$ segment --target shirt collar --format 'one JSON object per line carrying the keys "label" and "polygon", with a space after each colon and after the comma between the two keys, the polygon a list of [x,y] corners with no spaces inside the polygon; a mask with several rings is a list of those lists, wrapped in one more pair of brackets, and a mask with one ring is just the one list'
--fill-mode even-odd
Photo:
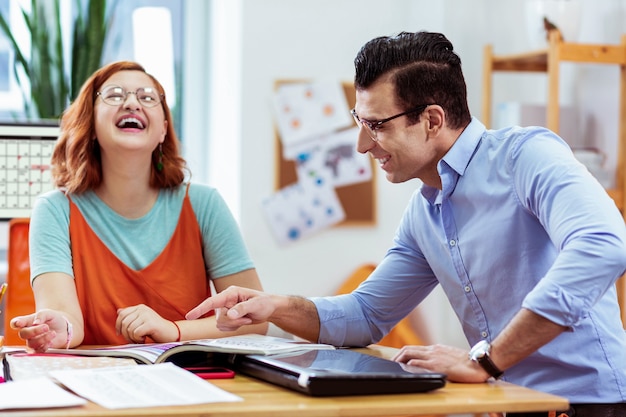
{"label": "shirt collar", "polygon": [[463,175],[473,156],[480,143],[482,136],[486,130],[485,126],[477,119],[473,117],[470,122],[455,142],[450,149],[438,163],[437,168],[439,174],[442,180],[442,191],[429,186],[423,185],[422,190],[422,195],[432,203],[440,202],[442,195],[450,195],[456,184],[458,177]]}
{"label": "shirt collar", "polygon": [[476,118],[472,118],[471,122],[464,130],[447,153],[438,164],[438,170],[441,175],[442,171],[442,162],[444,162],[452,169],[460,175],[463,175],[475,152],[486,129],[484,125]]}

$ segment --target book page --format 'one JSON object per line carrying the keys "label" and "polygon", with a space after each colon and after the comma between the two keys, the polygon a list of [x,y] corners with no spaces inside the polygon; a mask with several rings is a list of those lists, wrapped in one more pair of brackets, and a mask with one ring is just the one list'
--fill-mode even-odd
{"label": "book page", "polygon": [[248,334],[212,339],[201,339],[178,342],[143,344],[131,344],[85,349],[80,348],[67,350],[63,349],[50,349],[46,352],[74,355],[93,356],[130,357],[138,359],[145,363],[158,363],[169,361],[173,355],[183,352],[207,352],[241,354],[261,354],[265,355],[279,353],[307,350],[334,349],[334,346],[326,344],[315,344],[303,341],[257,334]]}
{"label": "book page", "polygon": [[157,364],[157,365],[76,370],[52,371],[51,376],[77,394],[104,407],[111,409],[164,406],[186,405],[219,402],[230,402],[243,401],[240,397],[227,392],[191,373],[170,363]]}
{"label": "book page", "polygon": [[103,347],[91,349],[50,349],[46,352],[74,355],[95,356],[130,357],[143,359],[147,363],[157,363],[165,361],[173,354],[187,351],[244,354],[268,354],[281,353],[304,350],[334,349],[334,346],[326,344],[317,344],[291,339],[255,334],[248,334],[212,339],[201,339],[178,342],[143,344],[132,344]]}
{"label": "book page", "polygon": [[172,348],[180,345],[185,342],[171,342],[169,343],[135,344],[118,345],[86,349],[79,348],[71,349],[48,349],[48,353],[57,353],[73,355],[94,356],[124,357],[133,358],[145,363],[155,363],[163,353]]}
{"label": "book page", "polygon": [[122,353],[131,353],[135,356],[139,356],[145,358],[151,363],[155,363],[161,355],[171,348],[175,347],[181,344],[181,342],[172,342],[170,343],[162,343],[140,344],[130,344],[118,346],[114,346],[95,349],[97,351],[109,351],[113,353],[117,352]]}
{"label": "book page", "polygon": [[6,355],[4,360],[8,365],[11,379],[15,381],[40,377],[48,375],[50,371],[57,370],[94,368],[120,366],[137,366],[135,360],[112,357],[93,357],[52,354],[38,354],[17,353]]}
{"label": "book page", "polygon": [[254,334],[248,334],[222,338],[206,340],[194,340],[187,342],[190,344],[204,345],[213,347],[217,350],[226,352],[237,353],[244,353],[269,354],[290,352],[302,350],[330,350],[335,349],[333,345],[311,343],[304,341]]}
{"label": "book page", "polygon": [[51,380],[47,378],[43,377],[21,381],[9,382],[0,384],[0,410],[19,409],[24,409],[70,407],[78,406],[86,404],[86,400],[70,393],[59,386]]}

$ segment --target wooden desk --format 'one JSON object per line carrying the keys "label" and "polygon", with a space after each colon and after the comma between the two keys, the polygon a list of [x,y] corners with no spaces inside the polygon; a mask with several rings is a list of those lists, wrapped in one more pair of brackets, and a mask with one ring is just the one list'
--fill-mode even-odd
{"label": "wooden desk", "polygon": [[[245,401],[234,403],[212,403],[193,406],[159,407],[136,409],[109,410],[92,403],[76,408],[70,408],[0,412],[0,416],[15,417],[47,417],[51,416],[84,417],[162,416],[195,417],[240,417],[244,416],[267,417],[333,417],[412,416],[442,414],[483,413],[501,411],[543,411],[568,408],[567,399],[521,387],[500,381],[486,384],[466,384],[448,383],[445,387],[430,393],[316,398],[307,396],[244,376],[238,375],[233,379],[210,381],[225,390],[242,397]],[[375,347],[366,351],[388,357],[388,349]]]}

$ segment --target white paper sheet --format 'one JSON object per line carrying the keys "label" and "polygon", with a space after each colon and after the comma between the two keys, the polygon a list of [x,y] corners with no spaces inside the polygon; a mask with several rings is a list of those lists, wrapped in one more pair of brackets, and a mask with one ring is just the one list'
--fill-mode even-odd
{"label": "white paper sheet", "polygon": [[86,400],[70,393],[59,386],[51,380],[44,377],[20,381],[12,381],[0,384],[0,409],[5,410],[11,409],[40,408],[54,408],[79,406],[85,404]]}
{"label": "white paper sheet", "polygon": [[185,405],[218,402],[232,402],[241,401],[241,398],[225,391],[189,372],[170,363],[161,364],[92,369],[61,371],[54,371],[49,374],[77,394],[104,407],[112,409],[163,406]]}
{"label": "white paper sheet", "polygon": [[326,178],[315,176],[283,188],[264,199],[262,203],[265,215],[271,229],[279,245],[291,244],[331,226],[345,219],[345,213],[334,188]]}
{"label": "white paper sheet", "polygon": [[346,97],[340,82],[324,80],[311,83],[290,83],[281,85],[275,93],[273,102],[278,128],[283,146],[289,146],[295,143],[311,139],[352,125],[353,121],[350,115]]}
{"label": "white paper sheet", "polygon": [[299,180],[302,181],[313,176],[325,176],[330,182],[335,188],[371,180],[372,174],[370,156],[358,153],[356,149],[356,142],[358,135],[358,128],[352,128],[324,136],[316,140],[293,146],[290,150],[296,163],[296,168]]}

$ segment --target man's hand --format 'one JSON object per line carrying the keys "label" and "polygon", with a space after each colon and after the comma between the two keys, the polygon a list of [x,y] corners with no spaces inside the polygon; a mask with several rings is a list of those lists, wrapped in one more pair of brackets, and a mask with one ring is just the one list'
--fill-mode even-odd
{"label": "man's hand", "polygon": [[454,347],[442,345],[434,345],[430,346],[403,346],[393,359],[395,361],[417,366],[427,370],[446,374],[449,380],[454,382],[475,383],[481,383],[486,381],[489,377],[488,373],[479,365],[472,361],[468,357],[468,351]]}
{"label": "man's hand", "polygon": [[225,290],[207,299],[187,313],[186,319],[190,320],[198,318],[211,310],[215,310],[217,321],[217,328],[222,331],[234,331],[245,325],[263,323],[267,322],[277,307],[274,301],[281,296],[272,296],[263,292],[235,286],[231,286]]}
{"label": "man's hand", "polygon": [[256,324],[271,322],[285,331],[294,335],[310,341],[318,341],[320,326],[319,317],[314,303],[302,297],[281,295],[271,295],[264,292],[236,286],[231,286],[225,290],[207,299],[186,314],[188,320],[196,319],[214,309],[216,313],[217,328],[222,331],[234,331],[245,325]]}

